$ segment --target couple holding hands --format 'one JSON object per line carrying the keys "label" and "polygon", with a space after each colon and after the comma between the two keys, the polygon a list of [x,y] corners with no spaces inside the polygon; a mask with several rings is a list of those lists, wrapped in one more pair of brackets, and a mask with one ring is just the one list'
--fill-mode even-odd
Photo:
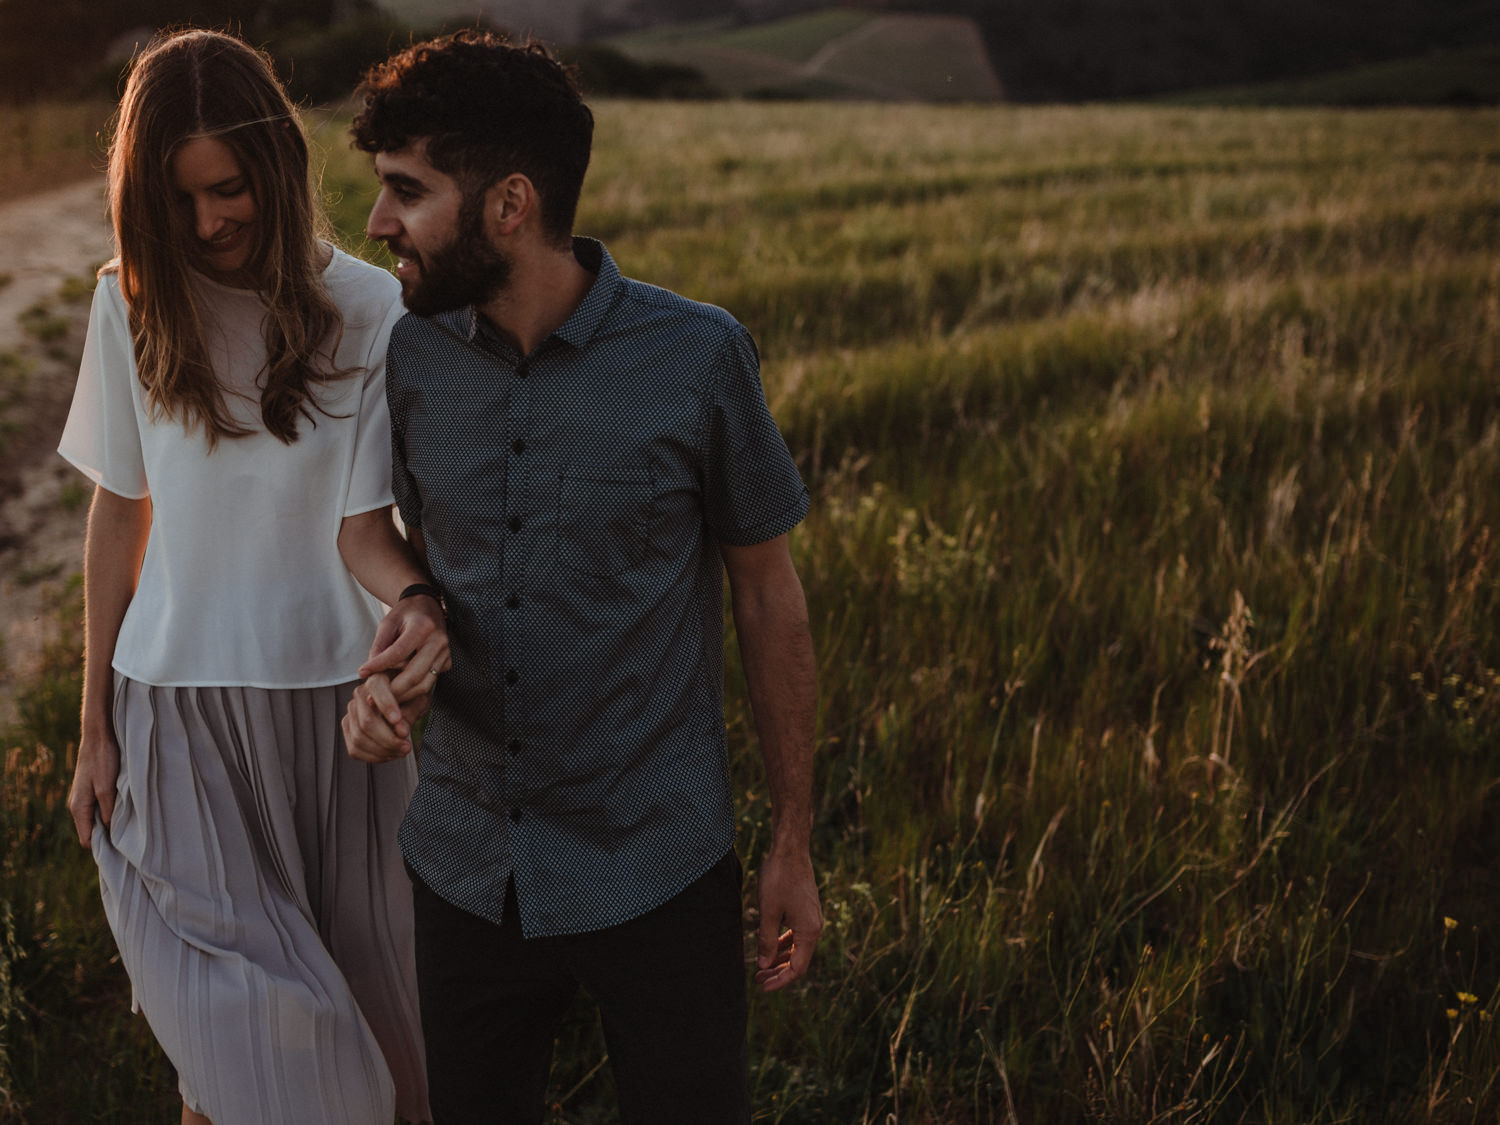
{"label": "couple holding hands", "polygon": [[[372,154],[381,189],[367,227],[400,261],[394,278],[325,242],[298,116],[264,56],[227,34],[192,29],[161,37],[134,61],[110,149],[109,204],[119,256],[100,272],[76,394],[59,451],[96,482],[86,545],[86,662],[82,740],[68,807],[97,862],[106,913],[143,1013],[180,1077],[184,1121],[220,1125],[540,1122],[556,1028],[581,986],[599,1006],[624,1121],[748,1122],[741,887],[722,703],[725,571],[773,806],[772,840],[760,867],[756,981],[769,991],[805,973],[822,921],[809,850],[815,672],[804,597],[786,543],[809,498],[765,403],[753,340],[729,314],[622,276],[603,244],[571,233],[594,125],[570,73],[543,49],[472,31],[412,46],[373,69],[359,88],[353,143]],[[411,725],[428,714],[417,768]]]}

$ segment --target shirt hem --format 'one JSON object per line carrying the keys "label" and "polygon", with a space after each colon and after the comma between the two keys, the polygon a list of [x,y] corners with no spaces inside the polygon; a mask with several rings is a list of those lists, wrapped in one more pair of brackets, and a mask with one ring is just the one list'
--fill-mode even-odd
{"label": "shirt hem", "polygon": [[772,540],[798,526],[806,517],[811,507],[810,492],[804,487],[801,495],[796,503],[776,517],[764,521],[749,529],[738,530],[731,534],[724,534],[716,529],[710,529],[715,538],[721,543],[731,546],[753,546]]}
{"label": "shirt hem", "polygon": [[393,497],[388,496],[386,499],[354,506],[345,510],[342,518],[347,518],[363,514],[386,507],[393,507],[395,502]]}
{"label": "shirt hem", "polygon": [[[668,903],[705,875],[735,847],[737,835],[731,827],[725,847],[713,851],[707,862],[700,866],[689,867],[681,881],[659,897],[653,896],[643,904],[632,904],[617,915],[610,915],[606,920],[576,926],[542,927],[528,931],[523,910],[519,919],[524,937],[528,939],[598,933],[630,922]],[[502,890],[497,903],[471,901],[464,895],[455,896],[442,884],[446,882],[441,873],[429,867],[427,857],[418,854],[419,846],[415,841],[398,841],[404,860],[411,870],[433,893],[453,907],[498,926],[503,924],[503,909],[506,896]],[[516,879],[513,860],[507,879]]]}
{"label": "shirt hem", "polygon": [[202,688],[213,687],[236,688],[252,688],[264,690],[290,690],[327,687],[361,682],[360,677],[352,672],[327,678],[321,677],[293,682],[281,682],[232,677],[200,679],[186,679],[171,677],[158,677],[138,674],[113,663],[112,670],[118,674],[137,683],[155,687],[181,687]]}
{"label": "shirt hem", "polygon": [[91,480],[96,486],[104,488],[108,492],[126,499],[137,500],[149,498],[150,493],[149,489],[138,492],[127,491],[114,487],[104,479],[104,473],[60,447],[55,451],[67,462]]}

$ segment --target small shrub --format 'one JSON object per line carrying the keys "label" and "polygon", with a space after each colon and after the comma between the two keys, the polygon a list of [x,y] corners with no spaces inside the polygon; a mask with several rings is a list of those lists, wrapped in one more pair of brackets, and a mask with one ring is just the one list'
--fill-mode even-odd
{"label": "small shrub", "polygon": [[37,303],[21,314],[20,319],[22,326],[26,333],[42,343],[51,343],[63,339],[69,332],[70,322],[67,318],[55,314],[49,306],[43,303]]}

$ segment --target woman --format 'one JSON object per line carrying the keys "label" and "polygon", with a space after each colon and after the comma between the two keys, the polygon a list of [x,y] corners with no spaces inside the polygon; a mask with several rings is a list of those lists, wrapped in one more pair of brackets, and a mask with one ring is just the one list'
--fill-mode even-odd
{"label": "woman", "polygon": [[184,1122],[386,1125],[396,1111],[413,1122],[429,1117],[412,966],[410,895],[395,834],[415,779],[411,758],[376,766],[348,758],[339,726],[380,617],[376,598],[396,606],[386,629],[410,658],[392,686],[408,704],[402,734],[449,658],[440,605],[425,593],[406,596],[426,575],[392,524],[383,368],[386,337],[401,308],[396,280],[319,240],[305,141],[289,101],[263,56],[226,34],[190,30],[157,41],[136,60],[122,100],[109,160],[110,209],[120,257],[100,272],[75,399],[59,451],[96,481],[85,557],[86,653],[82,740],[69,804],[81,839],[98,861],[104,906],[141,1009],[180,1076]]}

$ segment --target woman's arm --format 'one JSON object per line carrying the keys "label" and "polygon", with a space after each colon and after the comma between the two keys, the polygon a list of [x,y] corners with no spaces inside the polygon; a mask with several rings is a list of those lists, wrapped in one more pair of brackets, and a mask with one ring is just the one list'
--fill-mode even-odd
{"label": "woman's arm", "polygon": [[85,549],[85,659],[81,739],[68,804],[81,845],[90,846],[96,806],[106,827],[112,818],[120,754],[112,721],[113,685],[112,659],[121,624],[136,589],[152,518],[150,499],[129,499],[97,486],[89,511]]}

